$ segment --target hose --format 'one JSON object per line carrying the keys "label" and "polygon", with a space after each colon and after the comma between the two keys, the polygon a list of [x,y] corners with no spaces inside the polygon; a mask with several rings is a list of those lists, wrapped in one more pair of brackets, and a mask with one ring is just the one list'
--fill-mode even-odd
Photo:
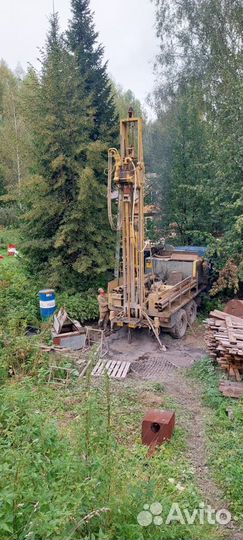
{"label": "hose", "polygon": [[[114,223],[112,212],[112,201],[111,197],[112,187],[112,181],[113,171],[120,167],[121,159],[120,161],[120,156],[118,150],[115,148],[110,148],[108,152],[108,174],[107,193],[107,197],[108,219],[112,230],[117,230],[117,228]],[[112,159],[114,156],[116,163],[114,167],[113,167],[112,163]]]}
{"label": "hose", "polygon": [[112,183],[112,175],[113,171],[112,160],[112,153],[111,155],[109,151],[108,156],[108,175],[107,194],[107,199],[108,217],[111,229],[115,231],[116,227],[115,228],[113,219],[112,210],[112,201],[111,197]]}

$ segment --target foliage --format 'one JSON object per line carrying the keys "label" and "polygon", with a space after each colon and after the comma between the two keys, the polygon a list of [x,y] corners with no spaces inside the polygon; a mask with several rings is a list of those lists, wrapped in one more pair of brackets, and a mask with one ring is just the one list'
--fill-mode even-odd
{"label": "foliage", "polygon": [[135,115],[135,116],[142,117],[145,119],[146,115],[145,111],[143,111],[140,101],[136,97],[133,92],[129,89],[125,91],[120,84],[116,84],[113,80],[111,83],[112,87],[114,101],[116,109],[119,115],[120,119],[127,118],[128,110],[131,106],[133,110]]}
{"label": "foliage", "polygon": [[7,332],[1,331],[0,334],[0,349],[1,353],[0,370],[0,374],[1,384],[8,376],[23,375],[36,375],[40,367],[48,365],[47,356],[40,351],[40,338],[35,336],[30,337],[26,335],[24,331],[19,330],[17,335],[8,327]]}
{"label": "foliage", "polygon": [[9,228],[1,227],[0,230],[0,247],[5,249],[5,255],[7,251],[7,247],[9,243],[13,243],[17,245],[17,249],[19,247],[18,244],[20,240],[19,234],[19,230],[15,228]]}
{"label": "foliage", "polygon": [[[195,487],[189,462],[184,459],[185,435],[181,429],[177,428],[173,439],[158,450],[153,459],[148,461],[146,454],[147,450],[140,442],[140,423],[144,408],[142,401],[143,390],[128,386],[111,393],[106,380],[98,387],[89,380],[66,390],[34,382],[29,377],[22,381],[9,383],[2,391],[0,400],[2,467],[1,484],[4,500],[1,509],[0,535],[6,539],[39,538],[61,539],[101,538],[165,540],[178,538],[185,539],[216,537],[217,531],[209,526],[196,524],[189,526],[174,522],[170,525],[142,527],[137,523],[137,516],[145,503],[150,504],[156,500],[162,503],[164,512],[168,511],[173,501],[189,511],[199,506],[200,498]],[[180,480],[185,490],[180,491],[175,487]],[[174,484],[168,480],[174,479]]]}
{"label": "foliage", "polygon": [[218,388],[220,376],[219,372],[213,365],[211,359],[205,358],[194,364],[190,371],[189,375],[202,384],[204,402],[212,409],[207,419],[208,451],[209,461],[214,473],[216,480],[223,489],[226,496],[230,502],[231,508],[236,517],[242,517],[241,493],[243,476],[243,456],[242,443],[243,428],[242,401],[223,397]]}
{"label": "foliage", "polygon": [[97,43],[98,38],[98,34],[95,29],[92,12],[90,6],[90,0],[71,0],[71,8],[72,16],[67,33],[67,41],[69,48],[75,56],[81,80],[84,81],[86,95],[90,96],[94,114],[93,128],[91,134],[91,140],[101,140],[109,146],[114,145],[114,139],[117,135],[117,114],[114,103],[111,84],[107,72],[107,63],[104,62],[104,48],[101,44]]}
{"label": "foliage", "polygon": [[57,295],[57,301],[59,305],[65,307],[70,317],[78,320],[82,323],[93,320],[98,319],[99,313],[97,298],[97,294],[92,290],[81,293],[71,295],[65,292]]}
{"label": "foliage", "polygon": [[0,296],[0,321],[3,328],[7,328],[9,324],[16,335],[18,330],[25,329],[28,324],[38,324],[38,282],[32,277],[28,273],[25,267],[22,259],[10,257],[6,257],[1,263]]}
{"label": "foliage", "polygon": [[242,147],[243,127],[241,119],[241,105],[243,97],[242,70],[242,36],[243,10],[241,1],[231,2],[184,0],[180,2],[168,0],[154,0],[156,7],[157,30],[160,46],[160,51],[157,60],[157,81],[152,100],[158,116],[157,124],[150,129],[157,129],[163,145],[162,152],[156,146],[151,146],[152,158],[158,177],[159,189],[164,195],[162,207],[164,227],[176,222],[178,242],[208,244],[215,253],[215,267],[220,270],[229,259],[239,266],[242,260]]}
{"label": "foliage", "polygon": [[198,315],[202,322],[208,315],[209,315],[210,311],[217,310],[224,311],[224,309],[225,305],[221,298],[217,297],[212,297],[212,296],[205,293],[200,294],[200,302],[201,300],[200,307],[200,311]]}
{"label": "foliage", "polygon": [[239,285],[239,280],[238,267],[234,264],[232,260],[228,260],[223,269],[219,272],[219,276],[217,280],[214,284],[210,292],[211,295],[214,296],[220,292],[225,291],[225,290],[230,291],[234,294],[238,293]]}
{"label": "foliage", "polygon": [[[108,269],[113,267],[113,236],[108,226],[104,169],[106,164],[104,156],[108,144],[104,134],[94,137],[94,117],[96,113],[91,97],[85,86],[85,78],[79,74],[80,56],[68,53],[67,44],[59,31],[57,14],[52,17],[45,50],[43,51],[40,76],[30,71],[23,94],[26,104],[24,110],[30,109],[26,113],[33,131],[36,159],[36,173],[23,182],[21,193],[21,201],[24,211],[21,218],[24,242],[23,249],[29,260],[29,267],[48,279],[49,285],[62,289],[66,288],[84,290],[104,279]],[[105,78],[105,69],[101,70]]]}
{"label": "foliage", "polygon": [[[0,224],[7,225],[14,223],[17,219],[19,208],[19,202],[18,198],[20,185],[22,180],[26,175],[32,160],[32,147],[28,129],[21,111],[21,91],[22,81],[18,76],[14,75],[2,60],[0,63],[0,196],[2,196],[0,203]],[[6,194],[17,187],[16,203],[4,198]]]}

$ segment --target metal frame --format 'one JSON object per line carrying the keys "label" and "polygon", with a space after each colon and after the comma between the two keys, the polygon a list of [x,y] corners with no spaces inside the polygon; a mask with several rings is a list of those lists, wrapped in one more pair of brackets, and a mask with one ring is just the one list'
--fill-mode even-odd
{"label": "metal frame", "polygon": [[143,311],[145,298],[144,277],[144,168],[143,153],[142,130],[142,118],[130,117],[120,121],[120,154],[116,149],[112,148],[108,151],[109,161],[109,169],[108,174],[111,180],[113,169],[113,159],[115,159],[114,180],[118,188],[120,205],[119,210],[121,222],[122,244],[122,271],[123,293],[123,315],[127,318],[129,323],[136,319],[141,320]]}

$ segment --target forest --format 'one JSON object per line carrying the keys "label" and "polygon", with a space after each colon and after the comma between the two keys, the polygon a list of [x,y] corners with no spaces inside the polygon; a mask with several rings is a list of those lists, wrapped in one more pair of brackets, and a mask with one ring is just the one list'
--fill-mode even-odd
{"label": "forest", "polygon": [[[72,2],[72,19],[64,36],[59,30],[58,13],[51,15],[45,48],[41,52],[39,70],[30,66],[26,74],[20,69],[14,74],[2,60],[0,79],[0,214],[1,226],[18,229],[21,239],[21,248],[27,264],[39,276],[48,277],[49,286],[65,289],[83,291],[105,283],[114,265],[114,238],[108,226],[106,206],[106,174],[107,148],[116,145],[118,134],[118,117],[124,116],[130,104],[138,114],[143,114],[140,103],[130,90],[125,91],[109,79],[102,46],[99,42],[88,1]],[[155,65],[157,84],[149,98],[157,118],[149,122],[144,118],[146,171],[157,175],[148,190],[149,202],[158,204],[160,211],[156,224],[149,233],[153,239],[168,237],[172,223],[176,229],[178,245],[208,245],[217,270],[222,276],[216,290],[238,291],[242,272],[242,139],[243,135],[242,116],[242,63],[242,2],[211,1],[193,2],[154,2],[156,13],[156,28],[160,49]]]}
{"label": "forest", "polygon": [[[158,54],[154,61],[154,86],[146,100],[154,114],[151,118],[131,88],[125,88],[112,78],[89,0],[71,0],[71,17],[64,32],[60,30],[59,13],[54,11],[49,17],[45,45],[39,52],[38,67],[10,69],[3,58],[0,63],[0,415],[1,474],[0,539],[5,540],[96,540],[193,540],[240,539],[242,462],[242,401],[223,397],[219,392],[219,373],[202,346],[205,319],[211,309],[221,309],[229,298],[242,299],[243,283],[243,11],[242,0],[151,0],[155,14]],[[81,382],[70,358],[61,358],[60,369],[72,371],[70,387],[49,385],[50,361],[46,350],[51,344],[51,323],[39,319],[38,290],[49,287],[55,290],[59,307],[63,305],[71,317],[90,324],[98,319],[97,290],[113,279],[117,237],[110,227],[107,212],[107,152],[110,147],[119,147],[119,120],[126,117],[130,106],[143,120],[145,167],[145,204],[157,210],[146,224],[146,237],[155,244],[162,241],[171,246],[205,246],[212,270],[212,287],[204,297],[196,328],[189,328],[189,344],[168,348],[169,352],[183,355],[188,345],[188,358],[204,350],[199,361],[187,365],[186,375],[176,375],[173,385],[170,376],[163,382],[141,380],[115,386],[106,374],[99,385],[94,383],[90,371]],[[171,525],[141,527],[136,516],[149,504],[159,501],[168,512],[172,501],[191,512],[208,496],[207,501],[231,512],[233,524],[227,528],[209,523],[182,523],[175,520]],[[145,409],[159,406],[175,409],[179,424],[171,441],[149,461],[140,440],[140,422]],[[7,257],[7,246],[12,243],[17,246],[17,257]],[[37,335],[28,335],[34,327]]]}

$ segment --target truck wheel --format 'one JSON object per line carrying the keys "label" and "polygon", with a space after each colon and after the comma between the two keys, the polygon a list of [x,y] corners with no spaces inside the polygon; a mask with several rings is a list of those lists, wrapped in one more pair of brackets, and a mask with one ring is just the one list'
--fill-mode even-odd
{"label": "truck wheel", "polygon": [[172,337],[179,339],[183,337],[185,335],[187,327],[187,315],[185,309],[182,308],[176,313],[175,318],[175,324],[171,329],[170,334],[171,332]]}
{"label": "truck wheel", "polygon": [[186,315],[187,313],[187,318],[189,325],[191,325],[195,322],[197,314],[197,305],[195,301],[193,299],[192,301],[188,303],[185,307]]}

